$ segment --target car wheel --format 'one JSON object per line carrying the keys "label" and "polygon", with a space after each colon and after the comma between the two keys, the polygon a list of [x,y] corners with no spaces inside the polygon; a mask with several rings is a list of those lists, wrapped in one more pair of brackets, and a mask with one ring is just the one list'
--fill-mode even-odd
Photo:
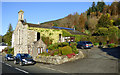
{"label": "car wheel", "polygon": [[23,63],[21,62],[19,62],[20,66],[23,66]]}
{"label": "car wheel", "polygon": [[14,64],[17,64],[16,60],[14,60]]}

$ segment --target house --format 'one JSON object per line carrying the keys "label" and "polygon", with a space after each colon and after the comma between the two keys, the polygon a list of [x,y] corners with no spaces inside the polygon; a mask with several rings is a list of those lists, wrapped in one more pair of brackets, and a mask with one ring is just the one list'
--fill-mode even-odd
{"label": "house", "polygon": [[7,47],[8,47],[6,43],[2,42],[0,44],[0,52]]}
{"label": "house", "polygon": [[[18,53],[28,53],[34,57],[35,57],[39,54],[46,51],[47,45],[46,45],[44,41],[43,43],[42,37],[50,37],[48,38],[52,40],[52,44],[59,42],[64,42],[65,40],[63,36],[61,35],[63,34],[62,29],[66,29],[66,28],[61,28],[48,25],[44,25],[36,24],[28,23],[25,21],[24,20],[24,11],[20,10],[18,13],[18,20],[17,25],[12,35],[12,47],[14,47],[14,55],[16,55]],[[76,35],[76,32],[72,31],[69,32],[73,34],[75,33]],[[72,30],[69,28],[68,27],[67,30]],[[80,34],[78,31],[77,34]]]}

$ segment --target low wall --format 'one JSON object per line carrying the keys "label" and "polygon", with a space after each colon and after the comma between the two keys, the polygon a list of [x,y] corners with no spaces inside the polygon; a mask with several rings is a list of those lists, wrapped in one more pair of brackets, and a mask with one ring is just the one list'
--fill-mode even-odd
{"label": "low wall", "polygon": [[53,56],[37,56],[35,59],[35,61],[40,62],[54,64],[61,64],[66,62],[73,61],[78,59],[83,58],[85,57],[82,51],[79,51],[79,54],[77,54],[74,56],[70,58],[69,59],[66,55],[60,56],[57,55]]}

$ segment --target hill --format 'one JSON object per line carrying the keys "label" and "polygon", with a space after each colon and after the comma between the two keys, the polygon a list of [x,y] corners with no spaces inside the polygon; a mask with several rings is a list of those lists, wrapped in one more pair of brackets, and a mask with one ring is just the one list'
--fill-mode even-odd
{"label": "hill", "polygon": [[63,18],[56,20],[45,22],[40,24],[42,25],[46,25],[57,26],[61,27],[74,28],[74,26],[76,30],[82,32],[87,33],[87,32],[92,34],[96,31],[97,27],[97,26],[99,23],[99,21],[102,15],[104,15],[109,14],[110,18],[110,21],[112,21],[112,23],[115,27],[116,26],[120,24],[120,2],[114,2],[110,5],[106,5],[105,2],[97,2],[97,4],[96,6],[94,1],[91,6],[91,8],[90,6],[88,10],[83,13],[79,14],[77,12],[72,15],[73,14],[70,14],[67,16]]}

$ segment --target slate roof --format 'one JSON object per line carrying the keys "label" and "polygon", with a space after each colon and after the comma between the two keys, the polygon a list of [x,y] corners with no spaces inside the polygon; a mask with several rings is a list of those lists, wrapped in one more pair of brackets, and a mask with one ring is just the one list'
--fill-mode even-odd
{"label": "slate roof", "polygon": [[[60,29],[58,28],[54,28],[54,26],[48,25],[43,25],[37,24],[27,23],[23,22],[23,25],[27,25],[26,24],[30,27],[45,28],[50,29]],[[79,35],[88,35],[84,33],[82,33],[81,32],[74,30],[76,31],[72,30],[70,30],[64,29],[66,30],[72,34]]]}

